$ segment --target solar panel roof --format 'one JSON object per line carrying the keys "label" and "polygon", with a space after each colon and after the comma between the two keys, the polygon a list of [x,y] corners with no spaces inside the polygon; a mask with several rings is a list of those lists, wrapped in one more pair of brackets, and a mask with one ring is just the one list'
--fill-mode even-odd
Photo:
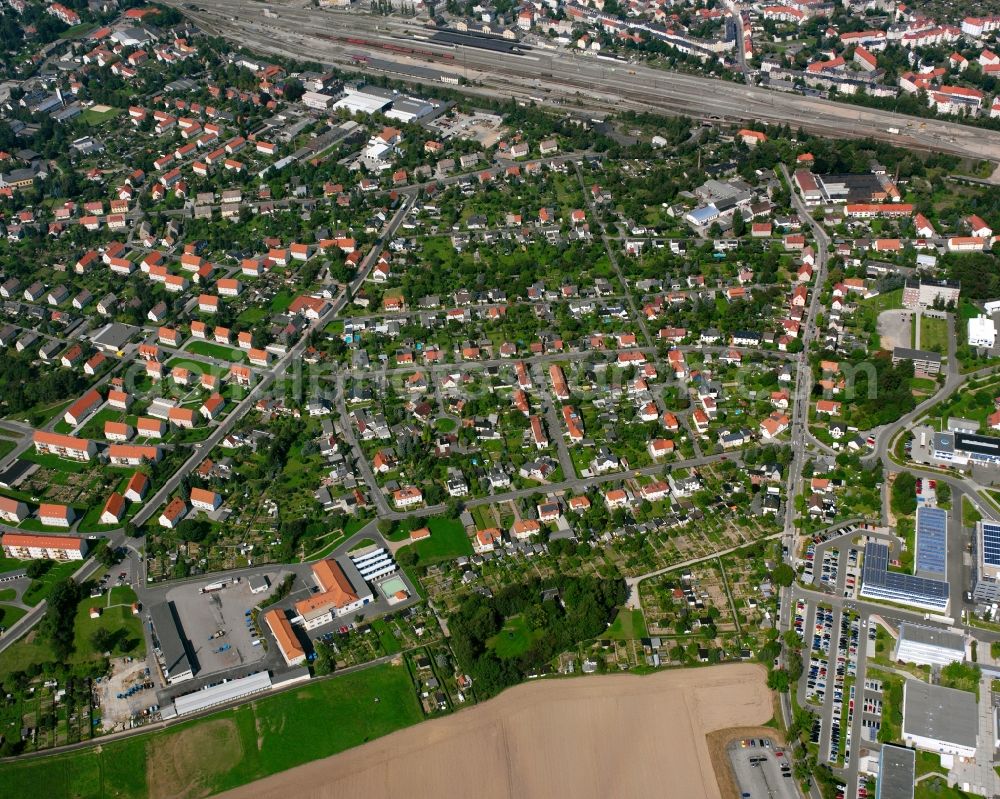
{"label": "solar panel roof", "polygon": [[946,581],[930,579],[902,573],[888,571],[888,560],[889,550],[887,545],[872,542],[866,545],[862,576],[863,586],[881,588],[916,599],[923,597],[934,599],[947,599],[950,587]]}
{"label": "solar panel roof", "polygon": [[1000,567],[1000,524],[984,521],[982,524],[983,544],[982,542],[983,553],[982,554],[984,563],[988,565]]}
{"label": "solar panel roof", "polygon": [[947,543],[947,512],[941,508],[931,507],[922,507],[917,510],[916,531],[916,554],[915,559],[917,572],[945,575],[946,571]]}

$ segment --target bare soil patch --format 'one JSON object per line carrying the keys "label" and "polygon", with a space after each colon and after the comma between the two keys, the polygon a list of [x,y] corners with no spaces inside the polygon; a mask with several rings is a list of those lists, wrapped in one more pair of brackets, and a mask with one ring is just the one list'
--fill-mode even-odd
{"label": "bare soil patch", "polygon": [[686,799],[723,799],[707,735],[732,728],[757,728],[774,715],[764,669],[754,664],[729,664],[705,668],[659,672],[650,676],[612,675],[534,682],[517,687],[488,702],[444,718],[411,727],[333,757],[310,763],[220,795],[225,799],[327,799],[363,795],[368,799],[404,797],[411,799],[548,799],[554,796],[574,796],[578,799],[656,795],[682,796]]}

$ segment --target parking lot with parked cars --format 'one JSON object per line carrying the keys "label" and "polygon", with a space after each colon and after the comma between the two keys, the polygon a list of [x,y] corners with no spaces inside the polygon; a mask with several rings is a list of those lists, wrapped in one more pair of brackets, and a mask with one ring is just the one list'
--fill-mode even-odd
{"label": "parking lot with parked cars", "polygon": [[769,738],[746,738],[733,741],[728,748],[728,754],[733,767],[738,789],[742,799],[795,799],[797,792],[792,774],[792,768],[788,753]]}
{"label": "parking lot with parked cars", "polygon": [[821,757],[835,767],[848,761],[853,743],[852,727],[860,693],[855,685],[858,667],[858,650],[862,633],[861,619],[854,610],[837,608],[823,603],[814,603],[799,597],[795,605],[793,628],[806,646],[803,655],[807,660],[800,687],[800,697],[818,712],[811,733],[811,739],[820,749]]}
{"label": "parking lot with parked cars", "polygon": [[831,646],[833,627],[833,610],[829,606],[817,605],[809,608],[813,621],[809,628],[811,635],[808,669],[806,673],[806,700],[819,706],[824,705],[829,674],[829,655]]}

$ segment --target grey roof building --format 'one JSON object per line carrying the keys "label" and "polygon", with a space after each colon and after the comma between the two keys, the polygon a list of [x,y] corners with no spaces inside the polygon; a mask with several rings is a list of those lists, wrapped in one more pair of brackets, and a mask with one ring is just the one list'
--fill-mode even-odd
{"label": "grey roof building", "polygon": [[192,678],[196,671],[189,653],[187,642],[183,636],[181,625],[172,602],[167,601],[153,606],[150,610],[150,616],[165,676],[168,684],[174,684]]}
{"label": "grey roof building", "polygon": [[914,794],[915,764],[915,758],[916,754],[914,750],[894,745],[886,745],[881,748],[879,763],[879,773],[877,782],[876,799],[913,799]]}
{"label": "grey roof building", "polygon": [[900,626],[899,636],[893,660],[926,665],[947,665],[953,662],[962,662],[965,658],[965,637],[961,634],[938,628],[904,622]]}
{"label": "grey roof building", "polygon": [[904,684],[902,737],[904,742],[919,749],[968,758],[974,757],[978,738],[978,709],[975,695],[968,692],[908,679]]}

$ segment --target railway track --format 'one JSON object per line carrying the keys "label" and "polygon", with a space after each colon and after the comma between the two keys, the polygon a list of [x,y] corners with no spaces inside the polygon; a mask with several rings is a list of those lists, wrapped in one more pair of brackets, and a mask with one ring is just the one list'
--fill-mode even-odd
{"label": "railway track", "polygon": [[[281,13],[263,18],[259,4],[242,0],[216,0],[210,9],[181,8],[202,27],[265,52],[287,55],[289,51],[356,72],[379,71],[409,83],[432,85],[437,81],[407,71],[407,67],[432,65],[443,73],[467,80],[461,91],[474,95],[515,98],[562,110],[602,116],[608,112],[626,109],[746,123],[757,121],[798,126],[818,135],[846,138],[874,138],[919,151],[940,151],[971,158],[1000,161],[1000,134],[940,120],[927,120],[683,74],[666,72],[639,64],[605,61],[537,47],[529,54],[505,54],[441,42],[433,42],[423,36],[424,31],[397,20],[373,20],[348,12],[327,12],[272,4]],[[356,25],[356,30],[338,31],[340,25]],[[399,63],[398,71],[387,64]]]}

